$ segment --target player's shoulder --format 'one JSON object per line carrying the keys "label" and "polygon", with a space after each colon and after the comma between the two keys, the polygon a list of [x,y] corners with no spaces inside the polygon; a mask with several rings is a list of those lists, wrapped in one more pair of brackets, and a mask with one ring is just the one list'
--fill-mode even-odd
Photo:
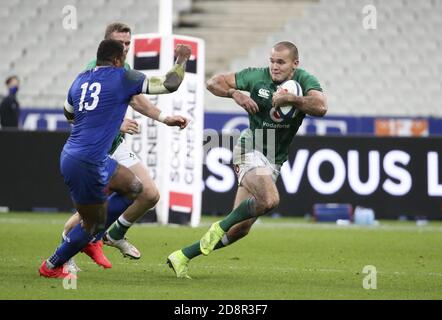
{"label": "player's shoulder", "polygon": [[307,71],[306,70],[301,68],[297,68],[295,73],[294,76],[295,79],[293,80],[296,80],[296,78],[299,78],[311,76],[313,75]]}
{"label": "player's shoulder", "polygon": [[128,70],[127,71],[124,67],[120,67],[110,66],[109,67],[94,69],[96,73],[97,72],[101,73],[99,77],[103,82],[115,84],[124,82],[125,78],[127,78],[127,74]]}
{"label": "player's shoulder", "polygon": [[80,81],[86,77],[88,77],[91,71],[92,70],[84,70],[77,74],[77,75],[74,81],[74,84]]}
{"label": "player's shoulder", "polygon": [[132,81],[137,81],[145,78],[145,76],[142,72],[135,70],[132,69],[128,69],[124,68],[124,75],[127,80]]}
{"label": "player's shoulder", "polygon": [[72,82],[70,87],[68,91],[68,95],[73,95],[80,90],[80,86],[86,81],[85,77],[87,72],[86,71],[82,71],[82,72],[78,74]]}
{"label": "player's shoulder", "polygon": [[246,73],[252,75],[261,76],[265,76],[269,74],[269,69],[267,66],[266,68],[262,67],[248,67],[244,69],[243,69],[236,73]]}
{"label": "player's shoulder", "polygon": [[96,81],[104,83],[110,83],[117,82],[125,76],[126,70],[120,66],[120,68],[112,66],[101,67],[97,67],[97,66],[91,69],[85,70],[77,76],[77,80],[81,80],[82,82],[87,81]]}
{"label": "player's shoulder", "polygon": [[235,74],[236,79],[244,79],[244,81],[250,81],[254,82],[259,81],[270,81],[271,79],[270,75],[269,68],[255,67],[249,67],[240,71]]}
{"label": "player's shoulder", "polygon": [[105,66],[101,67],[97,67],[91,70],[90,71],[90,72],[95,73],[109,74],[109,73],[121,75],[124,75],[127,71],[126,69],[122,67],[110,66]]}
{"label": "player's shoulder", "polygon": [[317,81],[317,77],[308,71],[304,69],[300,68],[297,68],[294,75],[292,79],[298,81],[298,82],[301,80],[313,80]]}
{"label": "player's shoulder", "polygon": [[322,91],[322,88],[320,84],[318,79],[312,74],[304,69],[300,68],[297,68],[294,75],[292,79],[298,82],[301,86],[305,94],[308,90],[310,90],[314,89],[315,90]]}

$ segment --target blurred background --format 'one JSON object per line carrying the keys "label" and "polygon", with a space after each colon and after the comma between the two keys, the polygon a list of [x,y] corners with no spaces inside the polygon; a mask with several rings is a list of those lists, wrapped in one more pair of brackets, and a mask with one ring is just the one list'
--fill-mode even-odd
{"label": "blurred background", "polygon": [[[273,1],[231,0],[175,0],[174,5],[174,34],[197,36],[206,40],[206,74],[208,78],[216,72],[239,70],[245,67],[267,65],[269,49],[278,40],[292,40],[299,48],[301,65],[319,78],[329,98],[329,115],[380,116],[441,116],[442,82],[441,28],[442,0],[409,1],[405,0],[374,1],[366,0],[277,0]],[[103,38],[104,28],[109,22],[122,21],[131,26],[134,33],[158,33],[158,0],[24,0],[0,0],[1,33],[0,40],[0,77],[4,79],[13,73],[21,78],[20,101],[23,106],[34,108],[58,108],[64,100],[67,88],[77,73],[95,53],[97,43]],[[239,112],[237,107],[207,93],[205,104],[206,111],[227,112]],[[63,29],[63,8],[69,4],[77,8],[78,30]],[[375,6],[377,15],[376,29],[363,29],[363,8],[371,4]]]}
{"label": "blurred background", "polygon": [[[204,39],[206,47],[205,66],[205,80],[219,72],[236,71],[253,66],[267,66],[269,53],[273,44],[282,40],[292,41],[298,46],[301,66],[319,79],[328,98],[328,115],[321,119],[307,118],[299,132],[299,136],[325,137],[309,154],[325,148],[333,149],[341,155],[348,173],[351,167],[347,159],[348,151],[361,148],[361,158],[365,159],[370,151],[377,150],[380,155],[379,182],[369,194],[357,193],[349,177],[332,193],[321,192],[318,188],[312,191],[312,179],[302,172],[299,188],[289,188],[294,176],[285,176],[280,183],[287,205],[275,214],[313,214],[312,203],[349,203],[353,208],[358,205],[373,207],[384,217],[417,216],[423,215],[438,219],[442,217],[440,160],[442,127],[442,18],[442,0],[258,0],[175,0],[173,10],[173,34],[193,36]],[[71,82],[95,54],[96,46],[103,37],[105,27],[108,23],[120,21],[130,25],[134,34],[158,32],[159,0],[0,0],[0,80],[15,74],[21,80],[17,98],[20,104],[19,128],[28,131],[65,131],[69,128],[62,115],[62,106]],[[235,188],[233,174],[216,169],[218,157],[212,167],[204,165],[203,213],[218,214],[229,209]],[[230,100],[215,97],[206,90],[204,100],[204,128],[220,131],[245,128],[248,122],[246,113]],[[324,186],[335,181],[337,164],[325,159],[320,171]],[[77,29],[68,30],[63,27],[64,9],[68,4],[77,8]],[[389,169],[385,155],[398,148],[410,155],[410,160],[392,159],[394,169]],[[357,169],[363,182],[369,180],[373,166],[366,160],[362,160]],[[299,148],[310,148],[315,140],[299,140],[299,145],[294,147],[291,158],[292,164]],[[397,194],[387,192],[385,182],[390,181],[405,191]],[[3,196],[0,206],[8,207],[7,182],[3,177]],[[298,211],[293,208],[309,198],[313,199]],[[224,195],[228,206],[213,201]],[[408,175],[411,179],[410,187],[406,188]],[[2,147],[2,159],[8,151]],[[36,206],[52,207],[51,203]],[[9,95],[5,86],[3,96]]]}

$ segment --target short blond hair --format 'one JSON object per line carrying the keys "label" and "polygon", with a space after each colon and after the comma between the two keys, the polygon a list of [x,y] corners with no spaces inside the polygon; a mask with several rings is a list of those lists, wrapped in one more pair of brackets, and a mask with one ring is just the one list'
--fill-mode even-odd
{"label": "short blond hair", "polygon": [[295,44],[289,41],[282,41],[277,43],[273,46],[273,48],[274,50],[279,51],[284,49],[288,49],[293,60],[297,60],[299,59],[298,50]]}
{"label": "short blond hair", "polygon": [[108,40],[111,39],[111,34],[115,32],[122,33],[130,33],[131,35],[131,28],[127,25],[123,23],[116,22],[111,24],[110,24],[106,27],[104,40]]}

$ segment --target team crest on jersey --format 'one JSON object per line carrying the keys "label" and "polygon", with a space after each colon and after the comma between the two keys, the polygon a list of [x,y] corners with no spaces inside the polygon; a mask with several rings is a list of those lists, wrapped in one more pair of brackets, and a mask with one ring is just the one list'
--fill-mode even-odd
{"label": "team crest on jersey", "polygon": [[270,91],[266,89],[262,88],[260,88],[258,92],[258,96],[263,98],[268,99],[270,98]]}

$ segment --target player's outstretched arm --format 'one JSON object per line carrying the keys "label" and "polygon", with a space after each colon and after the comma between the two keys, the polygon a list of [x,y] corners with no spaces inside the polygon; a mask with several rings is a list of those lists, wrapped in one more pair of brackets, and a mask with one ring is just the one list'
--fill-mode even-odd
{"label": "player's outstretched arm", "polygon": [[322,117],[326,114],[327,110],[327,102],[325,94],[323,92],[316,90],[310,90],[306,96],[298,96],[288,93],[281,91],[276,92],[273,94],[272,103],[273,107],[280,107],[286,105],[292,105],[302,112],[309,115],[318,117]]}
{"label": "player's outstretched arm", "polygon": [[175,55],[177,59],[173,67],[165,76],[159,77],[150,77],[148,80],[148,94],[165,94],[175,92],[179,87],[183,81],[187,62],[190,57],[191,53],[190,47],[186,45],[178,44],[175,50]]}
{"label": "player's outstretched arm", "polygon": [[142,94],[134,96],[133,96],[131,100],[129,105],[135,110],[148,117],[154,120],[158,120],[158,117],[161,112],[161,110],[156,107],[153,103]]}
{"label": "player's outstretched arm", "polygon": [[209,91],[216,96],[223,97],[227,97],[231,98],[240,106],[245,109],[248,113],[253,114],[258,112],[259,108],[257,104],[249,97],[237,89],[236,84],[235,73],[227,73],[213,76],[212,78],[208,80],[206,86]]}
{"label": "player's outstretched arm", "polygon": [[223,97],[231,97],[231,93],[237,89],[236,84],[235,73],[226,73],[224,74],[219,74],[214,76],[207,81],[206,86],[209,91],[216,96]]}
{"label": "player's outstretched arm", "polygon": [[159,108],[158,108],[151,102],[147,98],[142,95],[136,95],[138,96],[133,96],[130,102],[130,106],[135,110],[144,115],[150,118],[164,123],[169,126],[177,126],[183,129],[187,126],[189,121],[185,117],[179,116],[164,116]]}

